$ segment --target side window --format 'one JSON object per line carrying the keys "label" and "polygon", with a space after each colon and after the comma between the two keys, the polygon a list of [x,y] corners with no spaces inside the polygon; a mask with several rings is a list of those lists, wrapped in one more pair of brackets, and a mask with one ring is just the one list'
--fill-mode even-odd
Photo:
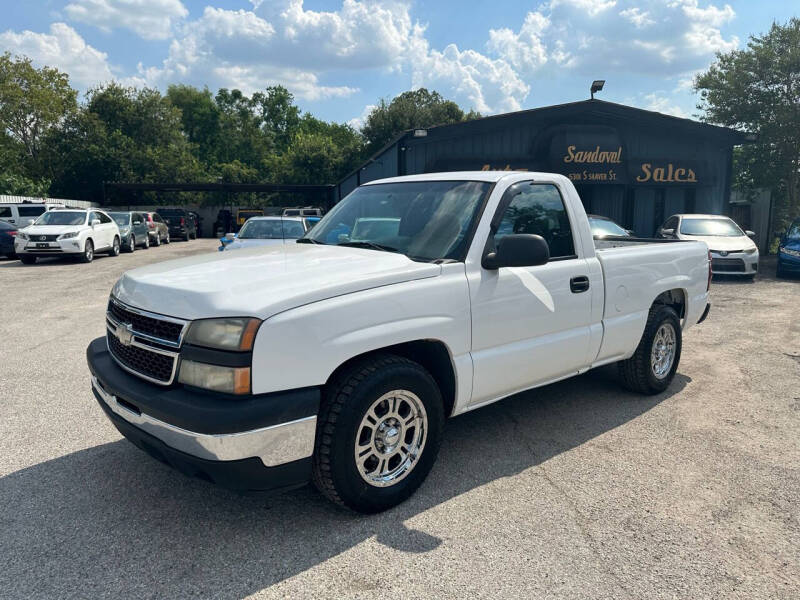
{"label": "side window", "polygon": [[99,219],[99,215],[95,212],[93,211],[89,213],[88,219],[88,223],[90,226],[95,219]]}
{"label": "side window", "polygon": [[153,216],[153,219],[155,222],[162,223],[163,221],[161,217],[158,213],[155,213],[151,216]]}
{"label": "side window", "polygon": [[671,217],[665,221],[662,227],[662,229],[676,229],[678,225],[678,217]]}
{"label": "side window", "polygon": [[0,207],[0,218],[8,218],[12,217],[11,207]]}
{"label": "side window", "polygon": [[527,182],[522,182],[512,186],[506,193],[513,196],[511,202],[505,210],[494,237],[495,246],[507,234],[534,234],[542,236],[549,245],[551,258],[561,258],[575,256],[573,237],[567,212],[558,189],[553,184],[538,184]]}
{"label": "side window", "polygon": [[98,217],[103,224],[111,223],[112,222],[111,218],[106,215],[105,213],[99,212],[97,213]]}

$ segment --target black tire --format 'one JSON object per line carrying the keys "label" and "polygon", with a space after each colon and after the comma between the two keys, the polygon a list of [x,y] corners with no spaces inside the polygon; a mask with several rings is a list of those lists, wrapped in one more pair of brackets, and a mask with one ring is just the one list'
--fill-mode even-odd
{"label": "black tire", "polygon": [[17,259],[17,255],[14,253],[8,253],[4,255],[6,256],[6,258],[13,260]]}
{"label": "black tire", "polygon": [[[641,340],[633,356],[628,359],[618,363],[619,373],[623,386],[632,391],[648,395],[657,394],[667,389],[675,375],[680,359],[682,342],[680,320],[674,309],[668,306],[658,304],[651,308]],[[667,373],[661,377],[657,377],[654,371],[651,355],[656,335],[661,326],[666,324],[671,324],[673,329],[675,338],[674,347],[674,355],[671,367]]]}
{"label": "black tire", "polygon": [[164,240],[165,245],[166,244],[169,244],[171,240],[169,233],[168,231],[167,234]]}
{"label": "black tire", "polygon": [[161,244],[161,236],[160,231],[157,231],[156,233],[154,245],[158,248]]}
{"label": "black tire", "polygon": [[[313,481],[322,494],[338,505],[363,513],[376,513],[390,508],[402,502],[412,495],[426,478],[434,463],[440,447],[444,422],[443,401],[439,390],[433,378],[421,365],[405,358],[390,354],[379,354],[357,362],[341,372],[325,388],[318,418],[313,464]],[[362,420],[372,405],[385,394],[395,390],[411,391],[424,407],[427,423],[427,431],[422,451],[410,470],[393,484],[383,487],[378,487],[367,482],[358,471],[355,458],[356,439],[362,429]],[[404,435],[412,431],[404,429]]]}
{"label": "black tire", "polygon": [[776,278],[784,278],[785,274],[781,266],[780,262],[778,262],[776,266]]}
{"label": "black tire", "polygon": [[115,236],[112,242],[112,246],[106,254],[111,257],[117,257],[120,253],[120,240],[118,236]]}
{"label": "black tire", "polygon": [[22,263],[26,265],[31,265],[36,263],[37,261],[37,257],[35,256],[26,255],[22,254],[24,255],[19,255],[19,258]]}
{"label": "black tire", "polygon": [[94,255],[94,248],[93,243],[91,239],[87,239],[84,248],[84,252],[81,254],[80,261],[84,263],[89,263],[93,261]]}
{"label": "black tire", "polygon": [[150,243],[149,234],[148,234],[144,236],[144,241],[143,246],[142,244],[143,249],[149,249],[150,245]]}
{"label": "black tire", "polygon": [[135,252],[136,248],[136,242],[135,235],[131,233],[128,246],[126,249],[127,252],[131,253]]}

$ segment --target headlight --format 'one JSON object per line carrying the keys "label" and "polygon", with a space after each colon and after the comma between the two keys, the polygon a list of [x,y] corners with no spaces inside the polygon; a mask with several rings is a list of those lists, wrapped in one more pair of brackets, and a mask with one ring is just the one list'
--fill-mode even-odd
{"label": "headlight", "polygon": [[68,239],[77,237],[79,234],[79,232],[70,232],[62,234],[57,238],[60,240]]}
{"label": "headlight", "polygon": [[743,252],[746,254],[753,254],[757,252],[757,248],[753,247],[754,248],[745,249]]}
{"label": "headlight", "polygon": [[128,234],[130,230],[130,227],[121,227],[120,229],[119,227],[120,234],[124,236]]}
{"label": "headlight", "polygon": [[23,231],[18,231],[16,237],[17,239],[28,240],[29,238],[27,234],[22,232]]}
{"label": "headlight", "polygon": [[261,322],[257,319],[247,318],[222,318],[218,319],[206,319],[194,321],[191,325],[186,338],[187,343],[224,350],[241,351],[248,351],[252,350],[256,332]]}
{"label": "headlight", "polygon": [[250,390],[250,367],[227,367],[197,362],[190,360],[183,360],[180,367],[179,378],[180,383],[220,392],[234,394],[248,394]]}
{"label": "headlight", "polygon": [[789,255],[794,256],[800,256],[800,250],[795,250],[784,247],[780,247],[779,252]]}

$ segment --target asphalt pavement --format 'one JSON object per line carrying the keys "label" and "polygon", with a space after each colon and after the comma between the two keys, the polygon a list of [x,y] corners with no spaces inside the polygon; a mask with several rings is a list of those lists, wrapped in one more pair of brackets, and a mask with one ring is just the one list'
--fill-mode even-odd
{"label": "asphalt pavement", "polygon": [[415,598],[700,598],[795,599],[800,591],[800,280],[774,280],[774,261],[754,283],[714,280],[710,318],[686,334],[678,376],[666,393],[644,398],[621,390],[610,367],[518,396],[450,420],[438,461],[426,483],[408,502],[377,516],[360,516],[337,509],[309,487],[276,496],[241,496],[179,474],[152,459],[119,436],[92,397],[84,352],[89,342],[104,333],[104,311],[111,286],[126,268],[215,249],[217,241],[200,239],[82,264],[49,260],[33,266],[0,259],[0,598],[17,598]]}

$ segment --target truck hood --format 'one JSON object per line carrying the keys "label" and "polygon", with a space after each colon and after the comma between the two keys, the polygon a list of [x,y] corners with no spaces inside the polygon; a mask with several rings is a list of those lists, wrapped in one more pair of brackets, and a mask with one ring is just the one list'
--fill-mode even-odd
{"label": "truck hood", "polygon": [[237,238],[233,241],[225,246],[225,251],[229,250],[265,246],[273,246],[278,245],[278,246],[289,243],[295,244],[297,240],[293,239],[283,240],[285,239],[241,239]]}
{"label": "truck hood", "polygon": [[680,235],[681,239],[695,241],[701,241],[705,242],[711,251],[731,251],[744,250],[755,247],[753,240],[746,236],[737,236],[733,237],[725,236],[692,236]]}
{"label": "truck hood", "polygon": [[365,249],[295,243],[204,254],[160,263],[128,271],[116,282],[112,294],[122,302],[144,310],[190,320],[223,316],[250,316],[264,319],[288,309],[333,297],[382,286],[435,276],[441,273],[440,265],[412,261],[404,255]]}

